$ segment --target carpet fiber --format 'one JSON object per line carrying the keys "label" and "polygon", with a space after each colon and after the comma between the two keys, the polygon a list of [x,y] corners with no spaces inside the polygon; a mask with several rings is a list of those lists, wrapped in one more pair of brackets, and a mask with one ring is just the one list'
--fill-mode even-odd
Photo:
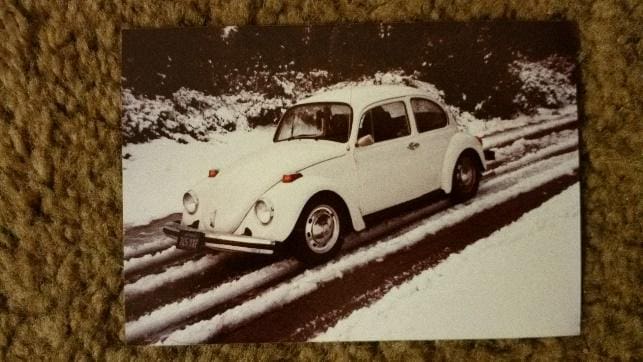
{"label": "carpet fiber", "polygon": [[[0,360],[31,359],[203,359],[241,360],[295,358],[307,360],[328,359],[403,360],[476,358],[600,359],[609,358],[633,359],[641,357],[641,266],[643,146],[641,113],[643,96],[642,36],[643,4],[639,1],[472,1],[303,1],[184,1],[180,2],[136,1],[26,1],[0,0],[0,244]],[[122,238],[120,138],[120,30],[125,28],[238,24],[288,24],[371,21],[471,20],[475,19],[570,20],[578,22],[581,46],[579,57],[582,75],[580,109],[582,116],[581,166],[583,213],[583,296],[582,335],[578,337],[515,340],[304,344],[222,345],[165,348],[125,346],[124,341],[124,318],[122,288]]]}

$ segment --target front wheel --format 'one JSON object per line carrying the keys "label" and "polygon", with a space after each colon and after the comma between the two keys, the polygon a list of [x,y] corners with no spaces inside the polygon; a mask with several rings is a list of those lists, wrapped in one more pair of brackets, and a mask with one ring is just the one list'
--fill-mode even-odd
{"label": "front wheel", "polygon": [[331,259],[339,252],[343,243],[343,236],[344,232],[342,222],[342,216],[340,213],[340,208],[332,202],[316,201],[311,201],[306,206],[302,212],[290,237],[290,241],[293,246],[295,257],[306,264],[318,264]]}
{"label": "front wheel", "polygon": [[477,192],[481,176],[481,173],[476,160],[470,153],[463,153],[458,159],[453,171],[451,199],[456,202],[461,202],[472,198]]}

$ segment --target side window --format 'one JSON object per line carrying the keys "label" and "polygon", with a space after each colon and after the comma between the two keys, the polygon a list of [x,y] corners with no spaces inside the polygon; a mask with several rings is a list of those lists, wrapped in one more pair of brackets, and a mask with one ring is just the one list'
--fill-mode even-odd
{"label": "side window", "polygon": [[411,102],[413,113],[415,117],[418,132],[424,132],[444,127],[446,126],[448,122],[446,113],[435,103],[426,99],[414,98]]}
{"label": "side window", "polygon": [[374,142],[380,142],[408,135],[410,134],[410,129],[405,104],[401,101],[397,101],[372,108],[365,113],[360,126],[358,134],[358,139],[369,134],[373,137]]}

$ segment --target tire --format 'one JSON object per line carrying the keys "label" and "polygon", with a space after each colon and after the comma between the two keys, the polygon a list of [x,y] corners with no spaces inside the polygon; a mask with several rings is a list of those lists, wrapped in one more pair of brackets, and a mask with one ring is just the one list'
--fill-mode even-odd
{"label": "tire", "polygon": [[450,196],[453,202],[462,202],[471,199],[477,193],[481,176],[481,172],[477,156],[472,155],[470,152],[464,152],[458,159],[454,168],[452,179],[452,190]]}
{"label": "tire", "polygon": [[293,231],[289,237],[289,241],[294,255],[297,259],[308,265],[316,265],[327,261],[336,256],[342,246],[344,239],[346,224],[343,213],[343,209],[337,201],[325,198],[315,198],[308,202],[302,211]]}

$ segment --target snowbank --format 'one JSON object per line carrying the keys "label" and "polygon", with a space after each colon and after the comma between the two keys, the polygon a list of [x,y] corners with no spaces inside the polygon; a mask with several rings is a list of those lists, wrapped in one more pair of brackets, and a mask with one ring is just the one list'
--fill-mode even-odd
{"label": "snowbank", "polygon": [[155,139],[164,138],[174,140],[180,143],[186,143],[193,139],[201,141],[208,141],[214,136],[238,130],[248,131],[253,119],[264,117],[276,117],[280,110],[291,104],[290,100],[283,98],[269,98],[260,93],[247,91],[240,91],[232,95],[211,96],[195,90],[182,88],[172,94],[170,99],[159,96],[150,99],[144,96],[136,96],[128,89],[124,89],[122,94],[123,112],[121,119],[121,125],[124,145],[145,143]]}
{"label": "snowbank", "polygon": [[552,108],[558,108],[567,105],[576,103],[576,86],[572,79],[572,72],[574,65],[563,58],[556,56],[552,56],[543,60],[539,61],[516,60],[510,64],[509,71],[518,79],[521,84],[520,90],[516,95],[513,102],[524,107],[529,105],[538,104],[543,107]]}
{"label": "snowbank", "polygon": [[382,298],[369,307],[357,310],[324,333],[315,337],[314,341],[363,341],[368,340],[502,338],[577,335],[580,331],[580,304],[581,292],[579,186],[576,184],[524,215],[520,219],[452,256],[434,268],[426,271],[404,284],[391,290]]}

